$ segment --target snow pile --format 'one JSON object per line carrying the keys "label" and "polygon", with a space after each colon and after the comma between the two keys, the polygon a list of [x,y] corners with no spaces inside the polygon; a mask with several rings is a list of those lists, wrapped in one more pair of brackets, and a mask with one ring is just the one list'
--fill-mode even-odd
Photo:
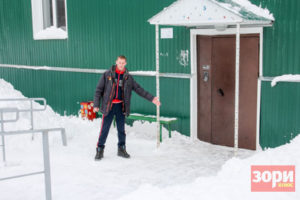
{"label": "snow pile", "polygon": [[[156,123],[142,123],[135,121],[132,127],[126,125],[127,149],[131,156],[129,160],[117,157],[117,130],[112,125],[107,141],[103,160],[99,162],[94,162],[95,148],[102,119],[97,119],[93,121],[86,121],[74,116],[69,117],[56,114],[48,105],[46,111],[34,114],[34,123],[36,128],[65,127],[69,146],[62,146],[60,134],[50,132],[50,151],[53,199],[60,200],[71,199],[75,200],[90,199],[104,199],[108,200],[123,199],[152,199],[200,199],[251,199],[299,199],[299,193],[297,189],[295,193],[250,193],[250,165],[279,164],[296,165],[296,170],[300,163],[300,136],[296,137],[290,144],[262,152],[256,152],[239,149],[238,158],[232,158],[233,154],[232,148],[217,146],[198,141],[194,141],[172,130],[172,138],[167,138],[168,131],[163,128],[163,142],[160,148],[156,150]],[[0,162],[0,178],[43,170],[42,150],[40,134],[36,134],[33,141],[31,135],[5,136],[6,141],[7,163]],[[44,199],[44,179],[42,175],[37,175],[12,180],[0,181],[0,199],[18,200],[23,199],[37,200]],[[0,78],[0,98],[25,98],[22,94],[14,89],[12,85]],[[15,127],[5,126],[6,129],[29,129],[29,115],[24,114],[21,121]],[[12,104],[1,102],[0,107],[27,107],[26,101]],[[296,171],[296,183],[300,178]],[[40,106],[35,102],[34,107]]]}
{"label": "snow pile", "polygon": [[273,149],[269,149],[263,152],[259,152],[253,156],[246,159],[232,158],[223,165],[222,168],[216,176],[202,177],[197,178],[194,182],[186,184],[180,184],[163,188],[148,184],[143,185],[136,191],[124,197],[120,198],[120,200],[151,200],[155,199],[166,200],[172,199],[173,200],[196,200],[201,199],[210,200],[221,199],[236,200],[240,199],[247,200],[263,200],[267,199],[278,200],[287,199],[292,200],[296,200],[300,199],[300,191],[296,188],[296,192],[267,192],[263,193],[257,192],[251,192],[250,169],[251,165],[296,165],[296,187],[300,177],[299,171],[297,168],[300,164],[300,136],[298,136],[289,144]]}
{"label": "snow pile", "polygon": [[288,74],[289,75],[284,75],[275,77],[272,81],[271,84],[272,88],[273,87],[279,82],[300,82],[300,75],[296,75]]}
{"label": "snow pile", "polygon": [[[69,125],[67,124],[76,124],[76,117],[65,117],[61,116],[53,111],[51,107],[47,106],[45,111],[34,112],[34,129],[50,128],[59,127],[64,127]],[[22,99],[27,98],[19,91],[15,90],[13,86],[9,83],[2,79],[0,79],[0,93],[1,99]],[[5,131],[20,130],[27,130],[31,128],[30,119],[30,113],[26,112],[27,113],[20,113],[20,118],[17,122],[11,123],[5,123]],[[29,109],[30,107],[30,101],[0,101],[0,108],[8,108]],[[9,119],[14,118],[15,114],[4,114],[5,119]],[[43,106],[36,102],[33,102],[33,108],[43,108]]]}
{"label": "snow pile", "polygon": [[49,27],[45,29],[40,31],[34,35],[34,38],[37,39],[65,39],[69,36],[67,36],[67,32],[64,30],[63,29],[52,26],[50,27]]}
{"label": "snow pile", "polygon": [[[259,7],[253,4],[248,0],[230,0],[233,2],[239,5],[246,10],[247,10],[257,15],[273,21],[275,20],[273,14],[266,8]],[[235,11],[236,14],[240,14],[240,7],[234,6],[228,3],[220,3],[220,2],[216,0],[212,0],[219,4],[228,9]]]}
{"label": "snow pile", "polygon": [[[156,150],[156,123],[152,123],[135,121],[132,127],[126,125],[127,145],[127,150],[131,155],[131,159],[127,160],[117,157],[117,130],[112,125],[107,141],[103,160],[99,162],[94,161],[96,143],[99,135],[101,120],[87,121],[74,116],[69,117],[56,114],[51,108],[47,107],[46,111],[34,113],[34,124],[36,128],[65,127],[69,146],[63,147],[60,134],[53,132],[49,133],[52,183],[52,191],[53,199],[61,200],[70,199],[76,200],[89,199],[117,199],[136,190],[142,185],[148,184],[160,187],[171,186],[175,184],[185,184],[193,181],[196,177],[214,175],[220,170],[222,165],[233,156],[232,148],[217,146],[193,140],[172,130],[172,138],[168,139],[168,131],[163,127],[163,142],[160,148]],[[5,165],[0,159],[0,178],[43,170],[41,134],[36,134],[33,141],[31,133],[27,135],[14,135],[5,137],[6,145],[7,161]],[[0,199],[18,200],[23,199],[37,200],[44,199],[44,179],[42,175],[37,175],[12,180],[0,181]],[[22,94],[14,89],[12,85],[0,78],[0,98],[25,98]],[[16,127],[5,126],[5,130],[16,129],[30,129],[29,116],[24,114]],[[12,105],[8,103],[1,103],[0,107],[26,107],[28,103],[24,102],[17,102]],[[239,157],[245,157],[252,155],[253,151],[241,150]],[[40,105],[34,102],[34,108]]]}
{"label": "snow pile", "polygon": [[[33,121],[34,129],[59,128],[63,127],[66,131],[68,140],[78,137],[78,135],[85,136],[91,132],[98,133],[94,130],[97,130],[99,125],[96,123],[89,123],[88,121],[82,120],[76,116],[62,116],[57,113],[55,113],[51,107],[47,105],[45,111],[39,111],[33,113]],[[6,136],[7,150],[11,147],[8,143],[15,144],[19,144],[12,146],[14,150],[20,150],[22,151],[30,145],[32,145],[32,138],[36,138],[36,145],[41,145],[40,143],[41,133],[37,133],[33,135],[20,135],[17,137],[10,136]],[[6,131],[29,130],[31,127],[31,118],[29,112],[21,112],[18,122],[9,123],[5,123],[4,130]],[[13,86],[9,83],[2,79],[0,79],[0,95],[1,99],[22,99],[27,98],[19,91],[15,90]],[[30,101],[0,101],[0,108],[7,108],[30,109]],[[50,145],[55,146],[62,146],[62,140],[60,132],[49,132],[50,140]],[[11,113],[5,113],[4,116],[5,119],[11,119],[15,118],[15,114]],[[33,108],[42,108],[43,106],[36,102],[33,102]]]}

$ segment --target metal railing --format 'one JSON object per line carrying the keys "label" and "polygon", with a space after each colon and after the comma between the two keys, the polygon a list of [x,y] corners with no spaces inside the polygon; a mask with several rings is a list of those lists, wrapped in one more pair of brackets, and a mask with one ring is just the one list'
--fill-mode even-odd
{"label": "metal railing", "polygon": [[[8,108],[0,108],[0,119],[1,129],[0,133],[2,140],[2,144],[3,156],[3,161],[6,162],[5,147],[5,136],[18,135],[23,134],[27,134],[42,133],[43,153],[44,166],[44,170],[42,171],[28,173],[9,177],[0,178],[0,181],[28,176],[40,174],[44,174],[45,178],[45,188],[46,200],[52,200],[51,183],[50,163],[49,146],[49,137],[48,133],[55,131],[60,131],[61,133],[63,145],[66,146],[67,142],[66,136],[64,128],[35,129],[33,127],[33,111],[42,111],[46,109],[46,100],[43,98],[30,98],[28,99],[0,99],[0,101],[5,101],[9,102],[16,101],[30,101],[30,109]],[[4,124],[18,121],[20,117],[20,112],[30,112],[31,126],[30,130],[6,131],[4,129]],[[33,109],[33,101],[43,101],[43,108],[37,109],[39,108]],[[4,113],[15,113],[15,118],[11,119],[4,119]]]}
{"label": "metal railing", "polygon": [[[26,109],[18,109],[18,112],[30,112],[30,115],[31,129],[33,129],[33,112],[38,111],[42,111],[46,110],[46,105],[47,107],[46,100],[47,99],[41,98],[11,98],[7,99],[0,99],[0,102],[4,102],[23,101],[29,101],[30,103],[30,108]],[[43,102],[42,106],[44,106],[41,108],[33,108],[33,104],[34,100],[36,102]],[[7,109],[11,109],[9,108],[4,108]]]}

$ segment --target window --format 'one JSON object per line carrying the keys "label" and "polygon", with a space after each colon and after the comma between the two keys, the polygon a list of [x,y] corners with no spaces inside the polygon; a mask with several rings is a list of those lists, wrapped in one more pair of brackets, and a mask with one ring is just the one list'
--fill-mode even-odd
{"label": "window", "polygon": [[60,39],[65,39],[68,37],[67,33],[66,0],[31,0],[32,8],[33,35],[34,40]]}

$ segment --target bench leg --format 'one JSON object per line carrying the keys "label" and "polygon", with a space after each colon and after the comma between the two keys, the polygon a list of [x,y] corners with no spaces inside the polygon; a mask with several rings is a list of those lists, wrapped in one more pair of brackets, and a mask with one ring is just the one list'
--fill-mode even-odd
{"label": "bench leg", "polygon": [[162,124],[160,124],[160,142],[162,142]]}
{"label": "bench leg", "polygon": [[169,137],[170,139],[171,137],[171,135],[170,124],[168,124]]}

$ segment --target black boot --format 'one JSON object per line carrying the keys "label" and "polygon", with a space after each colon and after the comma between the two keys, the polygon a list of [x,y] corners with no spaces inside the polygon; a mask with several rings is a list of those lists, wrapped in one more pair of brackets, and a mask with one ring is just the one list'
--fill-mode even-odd
{"label": "black boot", "polygon": [[130,158],[130,156],[126,151],[126,147],[124,146],[120,146],[118,149],[118,154],[117,155],[124,158]]}
{"label": "black boot", "polygon": [[101,160],[103,158],[104,148],[105,147],[100,147],[96,148],[96,153],[95,160]]}

